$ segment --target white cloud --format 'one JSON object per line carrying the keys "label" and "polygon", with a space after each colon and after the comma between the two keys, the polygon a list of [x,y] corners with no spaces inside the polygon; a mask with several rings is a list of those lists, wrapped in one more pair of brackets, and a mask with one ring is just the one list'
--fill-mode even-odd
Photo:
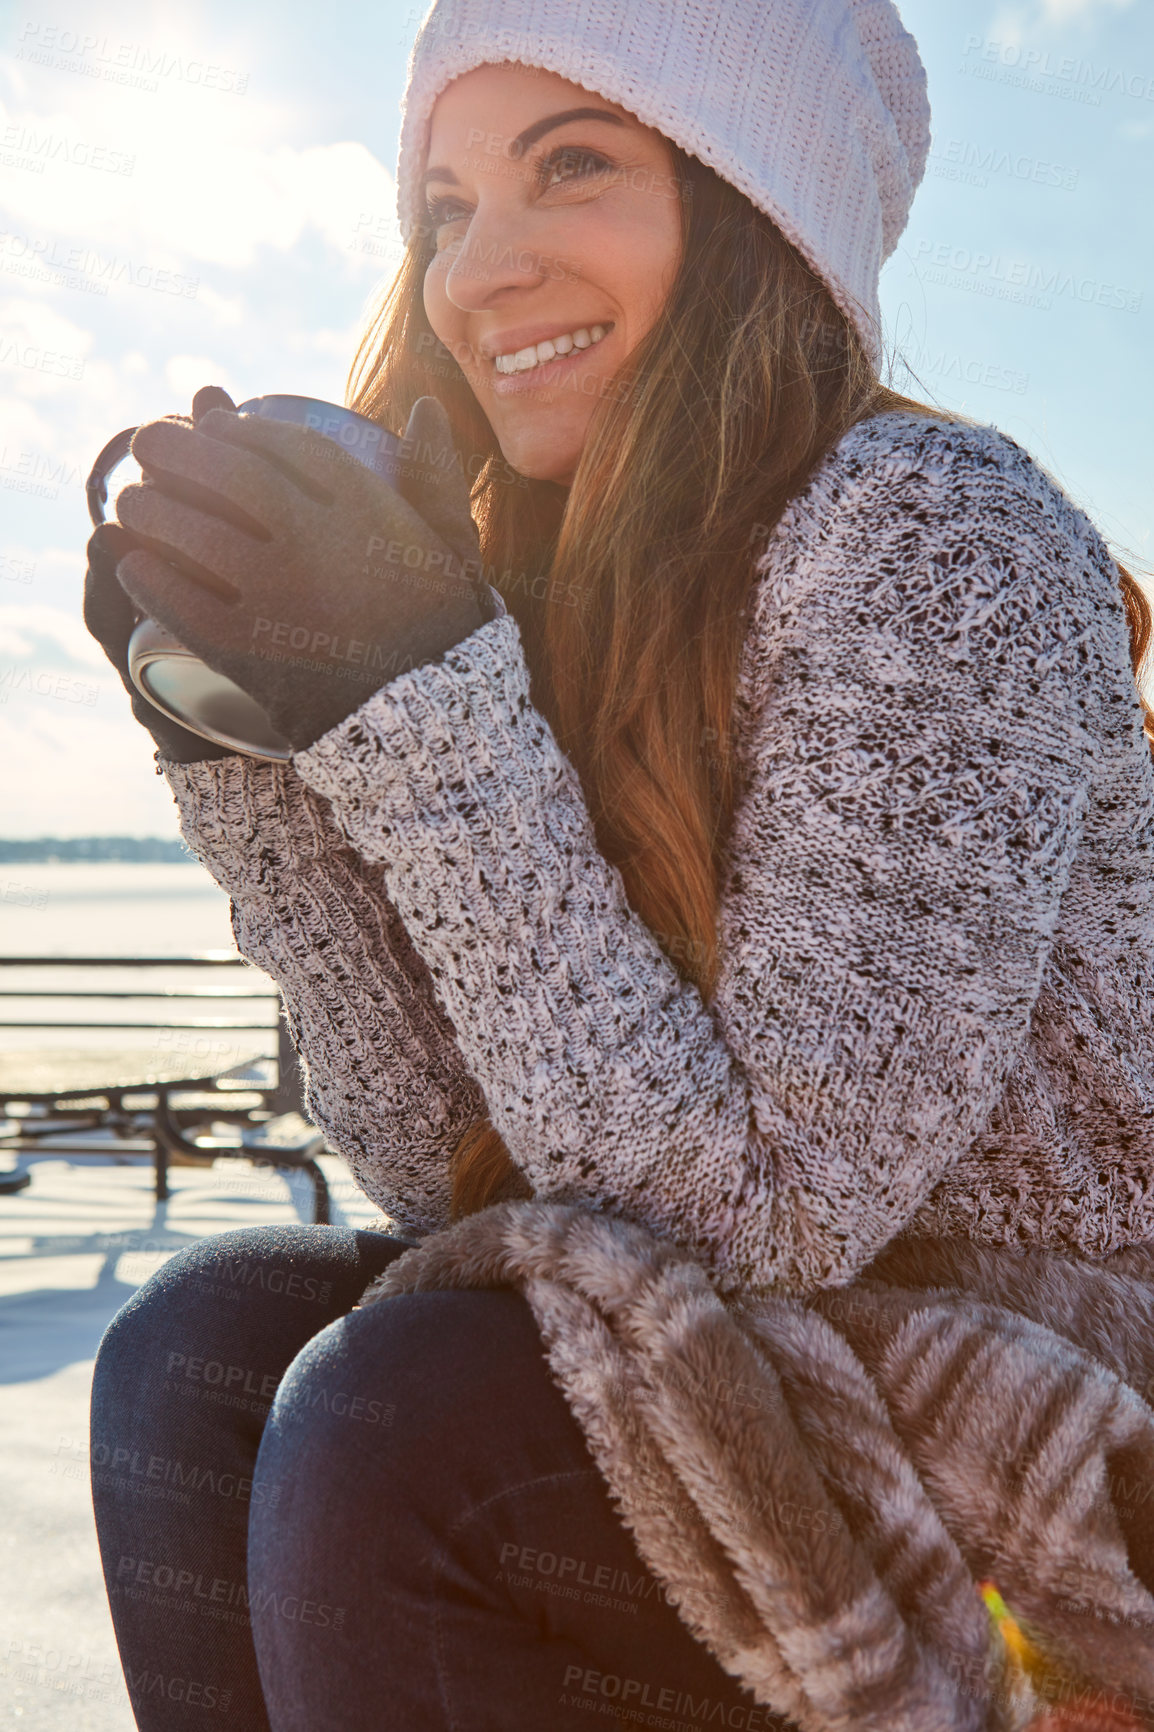
{"label": "white cloud", "polygon": [[51,674],[80,669],[100,669],[118,683],[118,677],[79,617],[62,609],[37,603],[0,606],[0,666],[6,669],[16,662],[33,665],[36,670]]}
{"label": "white cloud", "polygon": [[[16,163],[5,174],[5,225],[30,254],[95,254],[100,263],[188,272],[202,266],[251,267],[261,246],[288,252],[312,229],[320,235],[351,275],[377,265],[359,246],[369,232],[386,245],[397,245],[394,177],[364,144],[348,140],[299,148],[269,141],[283,136],[273,105],[251,102],[219,126],[206,126],[202,94],[179,86],[161,102],[131,106],[77,80],[66,109],[0,105],[0,126]],[[105,171],[88,166],[93,159],[119,164],[131,172]]]}
{"label": "white cloud", "polygon": [[85,476],[98,450],[117,429],[131,421],[134,387],[109,360],[93,355],[94,334],[64,313],[48,298],[0,297],[0,447],[10,451],[39,454],[45,461],[82,467]]}
{"label": "white cloud", "polygon": [[11,295],[0,300],[0,365],[17,371],[29,386],[35,381],[50,388],[67,379],[67,372],[59,364],[61,359],[76,362],[82,370],[92,344],[92,332],[67,317],[47,301],[24,295]]}
{"label": "white cloud", "polygon": [[1088,19],[1106,11],[1128,9],[1135,0],[1041,0],[1042,14],[1048,22],[1059,24]]}
{"label": "white cloud", "polygon": [[225,295],[206,282],[200,282],[196,298],[198,305],[208,309],[216,324],[223,328],[239,329],[253,315],[242,294]]}
{"label": "white cloud", "polygon": [[[5,763],[5,794],[9,834],[92,833],[176,834],[177,819],[168,790],[155,778],[150,737],[132,716],[129,699],[118,676],[84,626],[78,606],[74,612],[42,603],[0,606],[0,759]],[[47,563],[77,564],[76,555],[55,549],[36,556],[38,583]]]}
{"label": "white cloud", "polygon": [[244,395],[244,387],[235,379],[231,365],[227,362],[209,357],[183,354],[173,356],[164,365],[164,380],[180,403],[189,403],[196,392],[207,384],[220,385],[238,403]]}
{"label": "white cloud", "polygon": [[[63,599],[70,618],[80,619],[81,591],[84,573],[84,558],[78,546],[48,545],[28,540],[6,538],[0,560],[0,620],[15,611],[46,601],[53,606]],[[13,619],[11,629],[20,630],[20,622]]]}
{"label": "white cloud", "polygon": [[1009,0],[996,10],[990,26],[990,35],[1003,44],[1021,46],[1028,35],[1040,25],[1065,26],[1077,23],[1089,24],[1106,13],[1127,10],[1134,4],[1134,0],[1034,0],[1032,7]]}
{"label": "white cloud", "polygon": [[[87,471],[97,450],[121,427],[187,407],[193,390],[217,381],[239,399],[278,389],[339,398],[362,324],[360,308],[398,251],[393,178],[367,147],[349,140],[293,147],[296,115],[252,92],[230,104],[176,81],[153,97],[64,72],[48,74],[0,58],[0,124],[8,150],[26,165],[5,168],[0,226],[0,440],[25,468],[66,461]],[[323,262],[302,290],[281,281],[281,261],[311,240]],[[304,294],[327,279],[321,320],[294,316]],[[187,293],[145,292],[160,270],[174,273]],[[97,149],[132,172],[105,172],[90,165]]]}
{"label": "white cloud", "polygon": [[14,693],[6,706],[0,706],[0,756],[5,764],[5,803],[11,815],[5,830],[8,835],[128,834],[174,836],[179,834],[177,813],[167,785],[155,776],[152,739],[130,714],[129,701],[113,671],[107,667],[107,679],[98,679],[99,692],[94,706],[38,694]]}
{"label": "white cloud", "polygon": [[1008,47],[1017,47],[1022,45],[1028,28],[1028,19],[1022,7],[1015,5],[1003,5],[996,11],[990,25],[990,35],[995,41]]}

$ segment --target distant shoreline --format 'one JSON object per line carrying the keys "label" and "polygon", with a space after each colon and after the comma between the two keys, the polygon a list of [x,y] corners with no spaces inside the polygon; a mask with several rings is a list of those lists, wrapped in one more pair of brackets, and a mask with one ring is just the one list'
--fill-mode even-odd
{"label": "distant shoreline", "polygon": [[196,863],[196,858],[181,840],[155,837],[98,836],[69,838],[0,839],[0,864],[24,864],[66,862],[176,863]]}

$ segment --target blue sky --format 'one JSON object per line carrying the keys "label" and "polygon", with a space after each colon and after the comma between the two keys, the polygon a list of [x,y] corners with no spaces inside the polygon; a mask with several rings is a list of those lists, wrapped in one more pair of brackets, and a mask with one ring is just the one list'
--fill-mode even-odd
{"label": "blue sky", "polygon": [[[79,618],[88,521],[82,486],[98,448],[121,427],[187,408],[196,387],[219,382],[240,398],[280,389],[339,400],[371,296],[398,258],[393,177],[401,90],[422,7],[399,0],[321,8],[297,0],[84,6],[2,0],[0,22],[0,754],[5,770],[2,835],[115,833],[177,835],[176,811],[122,690]],[[1119,557],[1152,570],[1150,383],[1154,378],[1154,20],[1142,0],[906,0],[900,9],[927,62],[933,111],[933,154],[907,230],[883,277],[882,296],[897,384],[999,426],[1027,447],[1091,515]]]}

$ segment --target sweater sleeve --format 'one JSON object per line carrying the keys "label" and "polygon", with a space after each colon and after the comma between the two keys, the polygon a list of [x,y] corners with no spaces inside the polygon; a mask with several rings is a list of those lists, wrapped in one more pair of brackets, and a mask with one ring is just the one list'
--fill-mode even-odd
{"label": "sweater sleeve", "polygon": [[177,801],[184,838],[231,900],[233,932],[241,954],[267,972],[281,989],[292,1040],[302,1060],[308,1111],[370,1198],[402,1227],[422,1233],[446,1225],[449,1218],[449,1155],[466,1126],[485,1115],[484,1097],[456,1045],[451,1023],[433,993],[429,975],[384,887],[382,869],[359,861],[323,801],[302,782],[291,767],[235,756],[185,765],[158,759]]}
{"label": "sweater sleeve", "polygon": [[718,922],[723,974],[708,1007],[627,902],[620,873],[600,855],[578,777],[529,697],[529,677],[514,618],[487,623],[436,665],[400,676],[295,761],[366,860],[378,862],[512,1155],[541,1198],[594,1203],[678,1240],[707,1265],[722,1290],[805,1291],[847,1281],[897,1234],[981,1129],[1024,1046],[1086,805],[1094,750],[1095,622],[1107,582],[1067,500],[1012,442],[981,428],[894,435],[892,426],[849,441],[780,523],[762,564],[737,697],[743,769]]}

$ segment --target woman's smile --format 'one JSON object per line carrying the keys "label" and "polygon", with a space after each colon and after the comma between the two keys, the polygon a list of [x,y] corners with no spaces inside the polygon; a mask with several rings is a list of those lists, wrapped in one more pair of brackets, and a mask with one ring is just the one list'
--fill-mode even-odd
{"label": "woman's smile", "polygon": [[[588,351],[603,344],[615,327],[595,322],[592,327],[578,326],[575,332],[561,333],[557,339],[549,339],[520,348],[515,353],[505,352],[494,357],[495,374],[490,387],[496,397],[524,396],[533,391],[552,385],[565,386],[566,382],[588,374],[585,363],[591,359]],[[605,356],[598,356],[599,366],[604,367]]]}
{"label": "woman's smile", "polygon": [[[500,348],[501,338],[494,342],[494,364],[498,374],[510,374],[533,370],[559,357],[573,356],[578,359],[582,353],[602,340],[613,327],[611,323],[607,326],[595,321],[590,326],[578,325],[573,329],[542,338],[536,337],[525,340],[523,335],[506,334],[504,341],[510,347]],[[520,342],[523,346],[513,346]]]}
{"label": "woman's smile", "polygon": [[[625,388],[614,376],[658,319],[680,263],[682,246],[680,191],[668,142],[623,110],[560,77],[510,65],[484,65],[454,81],[441,95],[433,112],[426,179],[428,218],[437,240],[424,282],[425,309],[434,333],[460,365],[510,464],[529,478],[571,483],[598,403]],[[491,130],[494,113],[505,121],[500,134]]]}

